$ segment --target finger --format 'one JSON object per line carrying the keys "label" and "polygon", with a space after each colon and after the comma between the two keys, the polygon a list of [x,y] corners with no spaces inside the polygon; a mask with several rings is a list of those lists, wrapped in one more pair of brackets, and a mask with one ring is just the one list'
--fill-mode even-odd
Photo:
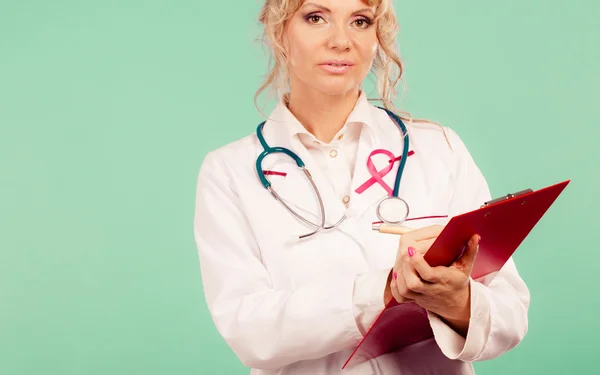
{"label": "finger", "polygon": [[390,280],[390,288],[393,298],[398,302],[400,302],[401,298],[397,290],[396,275],[396,273],[394,273],[394,277],[393,275],[391,282]]}
{"label": "finger", "polygon": [[440,234],[444,227],[445,226],[439,225],[432,225],[430,226],[424,227],[410,232],[402,236],[400,240],[402,242],[416,242],[425,240],[435,238]]}
{"label": "finger", "polygon": [[432,240],[425,240],[417,242],[413,241],[410,242],[401,240],[399,245],[395,263],[393,268],[399,273],[401,273],[403,269],[403,264],[409,261],[408,257],[407,248],[411,246],[421,252],[426,252],[430,246],[428,246],[428,241]]}
{"label": "finger", "polygon": [[411,267],[407,262],[403,264],[402,271],[398,271],[396,282],[396,289],[398,293],[401,297],[405,299],[409,299],[413,300],[419,296],[419,293],[415,292],[410,289],[406,283],[406,273],[407,271],[406,266]]}
{"label": "finger", "polygon": [[394,270],[397,272],[400,277],[403,271],[403,264],[409,262],[408,252],[407,251],[407,247],[412,246],[416,246],[412,243],[410,244],[400,244],[396,257],[396,261],[394,266]]}
{"label": "finger", "polygon": [[[418,277],[426,282],[432,283],[436,283],[440,281],[440,268],[432,268],[426,261],[421,253],[417,251],[411,252],[409,247],[408,251],[410,259],[409,258],[409,263],[415,271]],[[410,254],[414,254],[411,257]]]}
{"label": "finger", "polygon": [[411,244],[408,247],[402,246],[399,248],[394,267],[397,271],[399,275],[403,274],[404,270],[404,264],[410,263],[410,259],[409,255],[408,248],[411,248],[417,252],[422,253],[420,254],[425,254],[430,247],[429,243],[434,240],[423,240],[425,241],[420,241],[416,243]]}
{"label": "finger", "polygon": [[390,287],[393,298],[399,303],[413,302],[411,301],[413,300],[404,297],[399,293],[398,286],[397,281],[396,283],[397,278],[397,274],[395,272],[390,283]]}
{"label": "finger", "polygon": [[465,251],[462,255],[458,260],[454,262],[454,266],[462,271],[467,275],[470,275],[475,259],[479,249],[479,242],[480,238],[479,235],[473,235],[467,243]]}
{"label": "finger", "polygon": [[[408,235],[403,235],[400,240],[398,250],[398,255],[395,264],[393,268],[400,269],[403,261],[406,261],[406,257],[402,257],[406,254],[406,249],[410,246],[414,247],[418,251],[424,254],[428,251],[436,240],[438,236],[418,236],[416,241],[411,240],[411,237],[405,237]],[[444,227],[437,225],[419,229],[415,231],[420,231],[424,230],[431,234],[434,234],[440,231]]]}
{"label": "finger", "polygon": [[417,297],[425,291],[425,285],[423,279],[422,281],[417,272],[410,262],[408,262],[403,264],[403,270],[404,282],[409,293],[413,294],[413,298]]}
{"label": "finger", "polygon": [[432,238],[434,239],[430,239],[422,240],[411,244],[409,245],[416,249],[419,253],[424,254],[429,250],[437,238]]}

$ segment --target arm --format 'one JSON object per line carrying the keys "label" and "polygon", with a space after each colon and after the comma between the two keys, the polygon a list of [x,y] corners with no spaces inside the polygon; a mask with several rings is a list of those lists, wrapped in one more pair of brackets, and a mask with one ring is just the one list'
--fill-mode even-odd
{"label": "arm", "polygon": [[[512,257],[492,280],[488,277],[477,281],[470,279],[470,315],[466,329],[466,335],[459,334],[439,316],[429,313],[429,318],[436,339],[443,353],[449,358],[467,361],[477,361],[495,358],[518,345],[526,334],[528,326],[528,312],[530,297],[528,289],[519,275]],[[451,200],[449,210],[454,215],[479,208],[484,202],[490,200],[491,196],[488,184],[463,143],[455,132],[451,130],[449,136],[455,152],[458,156],[458,170],[456,174],[454,195]]]}
{"label": "arm", "polygon": [[[302,286],[295,290],[279,290],[273,287],[267,271],[261,262],[261,255],[238,196],[232,188],[226,166],[212,154],[208,154],[200,170],[198,180],[194,224],[194,235],[197,246],[206,301],[217,329],[227,343],[245,365],[254,368],[275,369],[297,361],[315,359],[356,345],[362,337],[363,312],[383,303],[383,288],[385,281],[380,271],[359,275],[355,278],[332,275],[324,275],[322,279]],[[381,284],[381,296],[372,293],[372,285]]]}

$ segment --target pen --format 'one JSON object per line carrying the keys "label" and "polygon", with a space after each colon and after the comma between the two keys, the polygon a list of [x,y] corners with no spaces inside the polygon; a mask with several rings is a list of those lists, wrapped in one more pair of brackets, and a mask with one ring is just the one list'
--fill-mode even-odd
{"label": "pen", "polygon": [[413,228],[408,228],[400,226],[394,225],[377,224],[373,224],[372,228],[374,231],[378,231],[380,233],[390,234],[403,235],[410,232],[414,230]]}

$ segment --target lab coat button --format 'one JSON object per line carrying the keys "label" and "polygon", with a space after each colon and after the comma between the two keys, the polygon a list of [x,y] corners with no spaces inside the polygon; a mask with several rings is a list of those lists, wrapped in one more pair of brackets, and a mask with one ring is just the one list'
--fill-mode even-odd
{"label": "lab coat button", "polygon": [[335,150],[331,150],[329,154],[331,158],[335,158],[338,154],[339,153]]}
{"label": "lab coat button", "polygon": [[347,204],[350,200],[350,198],[347,194],[346,196],[344,196],[342,200],[343,200],[343,203]]}

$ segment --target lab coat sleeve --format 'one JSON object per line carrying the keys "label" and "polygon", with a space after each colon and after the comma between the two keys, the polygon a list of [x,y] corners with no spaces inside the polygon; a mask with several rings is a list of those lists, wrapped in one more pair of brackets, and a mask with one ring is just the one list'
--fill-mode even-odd
{"label": "lab coat sleeve", "polygon": [[[481,361],[495,358],[517,346],[525,336],[528,328],[528,311],[530,299],[529,290],[517,271],[514,261],[511,257],[503,268],[494,275],[489,275],[479,280],[470,279],[471,297],[471,315],[469,328],[465,339],[457,333],[435,314],[429,312],[429,318],[435,338],[443,353],[449,358],[468,362]],[[486,201],[492,199],[487,182],[464,144],[455,132],[450,129],[446,129],[458,160],[456,177],[449,209],[452,216],[479,208]]]}
{"label": "lab coat sleeve", "polygon": [[[355,347],[362,337],[355,314],[361,309],[354,304],[372,305],[383,299],[384,288],[381,288],[381,296],[375,296],[369,285],[378,284],[380,271],[373,271],[373,276],[363,275],[359,278],[329,275],[293,290],[279,290],[272,285],[269,275],[261,260],[261,255],[239,197],[231,183],[232,179],[223,160],[213,153],[207,155],[200,169],[197,183],[194,234],[197,246],[205,298],[213,320],[218,331],[243,364],[251,368],[277,369],[295,362],[319,358],[344,349]],[[364,293],[368,288],[370,296]],[[355,296],[355,288],[360,289]]]}

